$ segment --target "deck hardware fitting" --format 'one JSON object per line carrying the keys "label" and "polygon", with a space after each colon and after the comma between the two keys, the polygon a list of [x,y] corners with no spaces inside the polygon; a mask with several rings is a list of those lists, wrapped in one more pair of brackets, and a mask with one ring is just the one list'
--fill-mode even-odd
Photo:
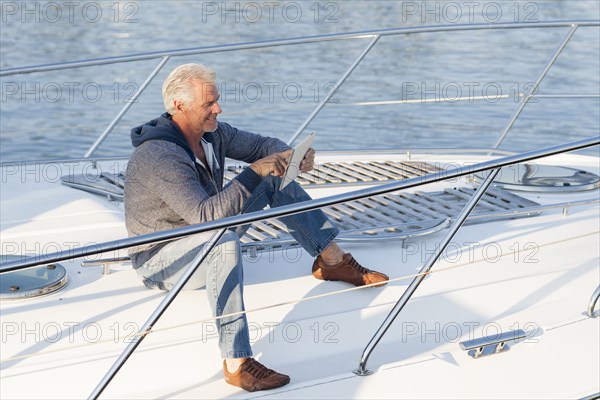
{"label": "deck hardware fitting", "polygon": [[81,264],[82,267],[87,267],[102,266],[102,275],[108,275],[112,272],[110,268],[111,264],[129,262],[132,260],[127,256],[123,257],[119,257],[103,259],[84,261]]}
{"label": "deck hardware fitting", "polygon": [[510,331],[499,334],[483,337],[461,342],[459,344],[462,350],[468,351],[469,356],[476,359],[485,356],[502,353],[510,350],[510,346],[506,343],[509,341],[514,341],[522,339],[526,337],[526,332],[519,328],[518,330]]}

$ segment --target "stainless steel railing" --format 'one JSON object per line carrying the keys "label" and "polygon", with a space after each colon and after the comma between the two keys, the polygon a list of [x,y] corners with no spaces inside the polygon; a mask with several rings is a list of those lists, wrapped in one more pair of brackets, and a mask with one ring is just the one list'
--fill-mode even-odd
{"label": "stainless steel railing", "polygon": [[6,76],[18,74],[76,68],[161,58],[167,56],[176,57],[219,52],[243,50],[330,41],[367,38],[371,38],[377,35],[384,36],[403,34],[438,32],[484,30],[511,29],[522,29],[581,26],[599,26],[600,21],[594,20],[566,20],[558,21],[529,23],[463,24],[384,29],[374,30],[366,30],[353,32],[310,36],[282,39],[199,47],[141,53],[131,55],[107,57],[85,60],[20,67],[8,68],[0,70],[0,76]]}
{"label": "stainless steel railing", "polygon": [[[473,195],[471,199],[464,207],[459,215],[453,223],[448,233],[435,253],[431,256],[394,306],[366,346],[361,355],[358,368],[353,371],[356,375],[363,376],[369,375],[373,372],[367,369],[367,362],[370,355],[385,333],[395,319],[410,299],[427,274],[446,248],[449,243],[474,208],[481,197],[485,192],[499,171],[499,169],[494,169]],[[493,147],[497,149],[503,141],[530,99],[534,97],[535,92],[550,69],[554,64],[578,28],[578,24],[574,24],[553,53],[536,79],[534,84],[530,91],[520,103],[510,120],[500,135]],[[591,317],[594,313],[590,314],[588,309],[588,313]]]}
{"label": "stainless steel railing", "polygon": [[[425,277],[467,218],[498,173],[501,169],[494,169],[473,195],[469,202],[464,206],[459,215],[451,226],[449,231],[436,251],[423,266],[418,276],[416,276],[384,320],[364,349],[361,355],[358,368],[353,371],[356,375],[363,376],[369,375],[373,372],[367,369],[367,362],[370,355],[388,329],[410,299]],[[546,63],[536,79],[534,84],[529,92],[519,104],[508,123],[492,148],[497,149],[503,141],[530,99],[534,96],[535,92],[550,69],[554,64],[578,28],[578,24],[573,24],[568,32]]]}
{"label": "stainless steel railing", "polygon": [[[366,369],[368,357],[417,288],[442,252],[459,229],[502,167],[543,157],[593,146],[600,144],[600,136],[501,158],[467,167],[459,168],[339,195],[249,214],[231,217],[199,225],[146,235],[35,257],[21,261],[0,264],[0,273],[8,272],[53,262],[177,238],[211,230],[219,229],[177,283],[146,322],[142,331],[151,329],[222,235],[227,228],[269,218],[274,218],[306,211],[344,202],[386,193],[479,172],[491,170],[491,172],[455,220],[438,251],[431,257],[401,297],[364,350],[356,374],[365,376],[371,372]],[[533,87],[520,104],[494,145],[494,149],[498,148],[530,99],[536,96],[535,91],[570,40],[579,26],[600,26],[600,21],[559,21],[555,22],[528,24],[480,24],[390,29],[277,40],[147,53],[129,56],[104,58],[1,70],[0,76],[38,72],[158,58],[163,58],[134,96],[137,98],[171,57],[216,52],[348,39],[372,38],[368,45],[288,141],[290,145],[310,123],[352,72],[375,45],[381,36],[414,33],[492,29],[510,29],[571,27],[569,31],[552,55],[538,76]],[[124,351],[91,394],[90,398],[97,398],[116,374],[146,335],[140,335]],[[132,102],[124,107],[85,154],[85,158],[90,157],[133,104]]]}
{"label": "stainless steel railing", "polygon": [[132,97],[111,122],[107,128],[103,131],[94,143],[88,150],[84,156],[84,158],[90,158],[93,154],[111,132],[114,128],[131,107],[137,100],[145,89],[147,88],[154,78],[160,71],[171,57],[165,56],[145,80],[137,92]]}
{"label": "stainless steel railing", "polygon": [[[382,36],[457,31],[546,28],[553,28],[570,27],[571,29],[538,78],[535,84],[520,103],[516,111],[496,142],[493,148],[498,148],[526,105],[533,97],[537,97],[535,91],[549,69],[560,54],[578,27],[600,26],[600,21],[584,20],[527,23],[467,24],[384,29],[378,30],[367,30],[347,33],[320,35],[294,38],[241,43],[142,53],[124,56],[108,57],[86,60],[21,67],[11,68],[0,70],[0,76],[60,70],[161,58],[160,62],[145,80],[133,97],[131,101],[126,104],[86,152],[84,157],[91,157],[97,149],[131,107],[135,101],[142,93],[171,57],[176,57],[230,51],[254,49],[331,41],[371,38],[372,40],[348,69],[338,80],[336,84],[288,140],[288,144],[292,144],[295,140],[310,123],[364,58]],[[584,97],[589,95],[576,95],[576,97]]]}
{"label": "stainless steel railing", "polygon": [[[190,263],[190,266],[186,269],[181,277],[177,281],[174,286],[163,299],[150,316],[139,331],[145,333],[149,332],[183,288],[207,256],[217,244],[226,231],[224,227],[215,232],[212,236]],[[143,334],[134,338],[127,346],[100,381],[89,396],[90,399],[97,399],[135,350],[147,335]]]}
{"label": "stainless steel railing", "polygon": [[503,167],[544,157],[600,145],[600,135],[567,143],[503,157],[463,167],[453,168],[427,175],[389,183],[341,194],[251,213],[229,217],[200,224],[112,241],[51,253],[30,257],[24,260],[7,262],[0,264],[0,274],[50,263],[124,249],[135,246],[156,243],[223,228],[229,228],[271,218],[277,218],[337,204],[415,187]]}
{"label": "stainless steel railing", "polygon": [[[412,296],[412,295],[425,278],[441,254],[441,252],[435,252],[424,265],[392,309],[388,314],[380,327],[368,343],[361,356],[358,368],[353,372],[360,376],[370,375],[372,372],[366,368],[367,361],[370,355],[379,342],[400,312]],[[445,249],[476,205],[495,178],[500,170],[500,167],[492,170],[473,195],[469,201],[463,208],[457,218],[451,226],[449,231],[443,239],[439,248]]]}
{"label": "stainless steel railing", "polygon": [[361,53],[359,56],[336,83],[335,85],[305,120],[288,141],[287,144],[291,146],[295,140],[318,114],[320,111],[331,98],[352,72],[360,63],[377,42],[382,35],[375,35],[373,39]]}
{"label": "stainless steel railing", "polygon": [[[595,146],[600,144],[600,136],[500,158],[466,167],[457,168],[352,192],[232,217],[197,225],[94,245],[30,258],[23,261],[8,262],[0,265],[0,274],[44,264],[145,244],[182,237],[197,233],[219,229],[187,269],[171,291],[165,297],[143,326],[141,332],[148,332],[168,307],[222,235],[227,228],[269,218],[274,218],[311,210],[335,204],[409,188],[489,170],[493,171],[479,188],[474,196],[461,212],[444,241],[446,245],[458,230],[485,190],[493,180],[499,170],[503,167],[548,156]],[[422,281],[425,274],[420,274],[410,285],[363,352],[359,366],[355,372],[360,375],[367,375],[371,373],[365,368],[368,357],[388,328]],[[127,347],[111,367],[89,397],[96,400],[144,338],[145,333],[136,337]],[[427,272],[442,252],[438,251],[421,270]],[[442,251],[446,246],[439,246]]]}
{"label": "stainless steel railing", "polygon": [[[357,150],[352,152],[359,154],[362,152],[368,152],[369,155],[387,154],[404,154],[409,159],[414,156],[420,154],[461,154],[484,155],[510,155],[517,154],[513,151],[488,148],[453,148],[449,149],[435,148],[413,148],[409,149],[377,150]],[[80,157],[78,158],[59,158],[38,160],[0,161],[0,167],[7,167],[22,166],[30,164],[49,163],[62,163],[66,164],[70,163],[87,162],[121,161],[127,160],[130,157],[127,155],[119,156],[97,156],[89,158]],[[347,151],[328,150],[323,152],[319,151],[319,154],[336,155],[347,154]]]}
{"label": "stainless steel railing", "polygon": [[527,104],[533,97],[540,84],[552,66],[558,58],[570,40],[577,29],[578,25],[574,24],[565,37],[554,52],[536,79],[534,84],[527,95],[525,97],[519,104],[516,110],[507,125],[502,132],[493,147],[498,148],[505,138],[508,133]]}

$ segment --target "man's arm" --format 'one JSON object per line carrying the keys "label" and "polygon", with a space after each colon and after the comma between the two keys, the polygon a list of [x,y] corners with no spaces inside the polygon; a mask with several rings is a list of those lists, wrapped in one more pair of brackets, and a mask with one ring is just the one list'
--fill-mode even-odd
{"label": "man's arm", "polygon": [[[179,150],[175,144],[159,141],[155,141],[144,144],[145,148],[139,148],[140,152],[136,158],[136,180],[130,184],[141,184],[161,198],[173,212],[190,224],[197,224],[239,214],[242,210],[244,204],[261,180],[260,176],[252,169],[248,168],[240,174],[222,191],[210,197],[207,190],[198,179],[195,167],[185,152]],[[156,210],[157,214],[154,218],[160,218],[162,213],[166,217],[166,210]]]}
{"label": "man's arm", "polygon": [[231,126],[227,123],[219,122],[219,126],[223,133],[223,143],[225,150],[225,156],[229,158],[246,162],[251,163],[264,158],[272,154],[282,152],[291,148],[280,139],[267,137],[241,130]]}

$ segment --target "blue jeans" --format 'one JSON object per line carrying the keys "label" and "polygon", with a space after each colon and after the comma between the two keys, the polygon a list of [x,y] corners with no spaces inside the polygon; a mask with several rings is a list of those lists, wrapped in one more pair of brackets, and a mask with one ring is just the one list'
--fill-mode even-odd
{"label": "blue jeans", "polygon": [[[225,234],[201,264],[183,289],[193,290],[205,287],[214,317],[244,311],[243,292],[243,268],[239,237],[246,231],[247,227],[237,227],[235,234],[231,230]],[[194,257],[211,237],[212,232],[205,232],[174,241],[164,246],[153,256],[136,270],[138,274],[143,280],[146,286],[153,289],[170,290],[181,276]],[[310,254],[316,257],[332,242],[339,232],[321,210],[316,210],[280,218],[296,241]],[[257,187],[242,212],[258,211],[266,206],[275,207],[310,200],[308,194],[294,181],[279,192],[280,178],[269,176]],[[216,322],[222,358],[240,358],[252,356],[246,314],[220,318]]]}

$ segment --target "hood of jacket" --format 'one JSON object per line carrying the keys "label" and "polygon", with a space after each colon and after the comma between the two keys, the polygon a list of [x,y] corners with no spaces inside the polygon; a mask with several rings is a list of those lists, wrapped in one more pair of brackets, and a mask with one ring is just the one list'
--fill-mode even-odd
{"label": "hood of jacket", "polygon": [[150,140],[165,140],[176,144],[184,149],[193,161],[195,160],[195,156],[192,151],[183,135],[172,120],[172,116],[168,113],[164,113],[159,117],[131,130],[131,139],[133,147],[138,147],[143,143]]}

